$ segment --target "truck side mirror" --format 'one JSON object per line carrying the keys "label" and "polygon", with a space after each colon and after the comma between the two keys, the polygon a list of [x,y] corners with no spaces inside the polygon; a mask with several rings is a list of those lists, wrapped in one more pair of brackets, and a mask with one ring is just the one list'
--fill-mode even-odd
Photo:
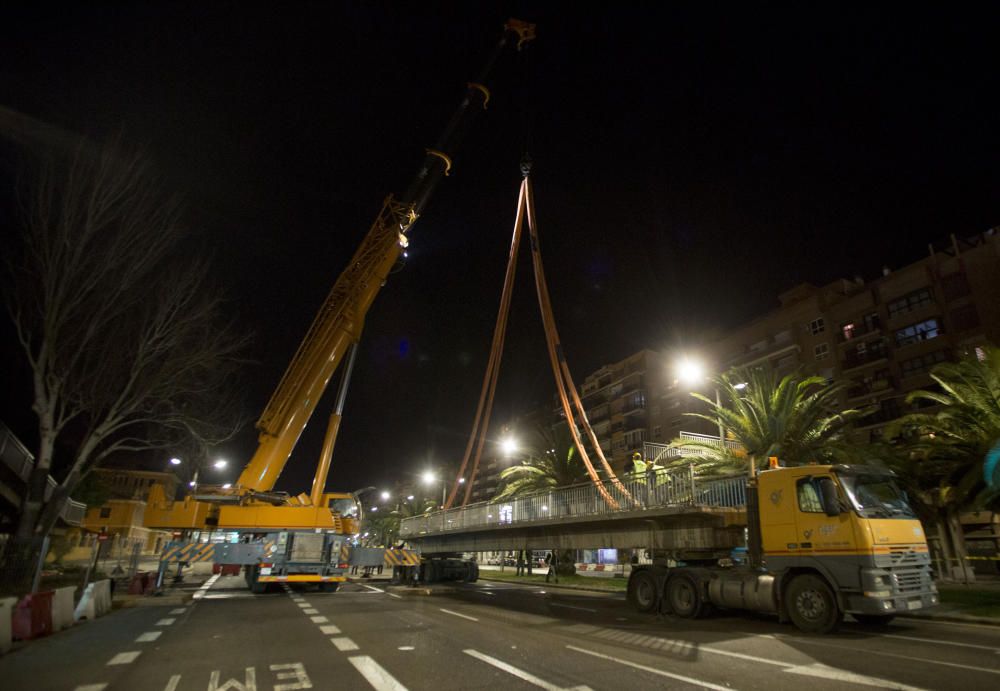
{"label": "truck side mirror", "polygon": [[836,486],[831,477],[821,477],[817,479],[824,510],[827,516],[832,517],[840,515],[841,511]]}

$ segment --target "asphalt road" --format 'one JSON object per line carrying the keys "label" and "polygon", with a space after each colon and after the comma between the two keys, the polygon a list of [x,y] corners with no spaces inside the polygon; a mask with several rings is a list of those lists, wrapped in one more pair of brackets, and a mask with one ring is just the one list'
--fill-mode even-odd
{"label": "asphalt road", "polygon": [[183,606],[132,607],[33,643],[0,658],[0,687],[6,689],[200,691],[291,691],[295,689],[600,689],[705,688],[724,689],[997,688],[1000,683],[1000,627],[903,619],[878,634],[848,623],[834,636],[806,636],[767,617],[727,613],[696,621],[635,614],[620,596],[486,582],[459,586],[435,596],[396,595],[377,585],[348,584],[332,595],[297,588],[260,596],[249,595],[240,576],[212,580],[197,591],[197,599]]}

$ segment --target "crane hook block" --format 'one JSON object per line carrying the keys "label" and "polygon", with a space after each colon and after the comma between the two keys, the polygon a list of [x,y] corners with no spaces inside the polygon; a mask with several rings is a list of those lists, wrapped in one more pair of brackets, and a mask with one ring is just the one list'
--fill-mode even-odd
{"label": "crane hook block", "polygon": [[517,34],[519,39],[516,47],[519,51],[525,43],[535,39],[536,35],[535,32],[536,28],[535,24],[511,18],[504,25],[505,31],[511,31]]}
{"label": "crane hook block", "polygon": [[444,162],[445,166],[444,175],[449,176],[452,165],[452,159],[446,154],[437,150],[427,148],[429,149],[425,149],[426,154],[440,158]]}
{"label": "crane hook block", "polygon": [[489,90],[484,85],[474,82],[467,82],[467,88],[471,90],[474,89],[480,91],[483,95],[484,100],[482,106],[485,111],[491,95]]}

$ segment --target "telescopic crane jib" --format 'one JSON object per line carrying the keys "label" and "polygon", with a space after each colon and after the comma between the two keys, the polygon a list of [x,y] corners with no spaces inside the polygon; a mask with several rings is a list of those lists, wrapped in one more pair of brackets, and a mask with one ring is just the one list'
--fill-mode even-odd
{"label": "telescopic crane jib", "polygon": [[[205,487],[198,495],[183,502],[167,502],[162,493],[151,493],[146,523],[149,527],[198,528],[210,522],[217,511],[219,528],[332,528],[340,532],[354,532],[331,508],[333,500],[351,495],[326,495],[324,489],[340,421],[355,348],[369,308],[407,243],[407,236],[441,179],[450,173],[455,152],[490,97],[486,82],[497,60],[511,45],[519,50],[535,36],[535,25],[512,19],[505,24],[503,34],[476,80],[468,83],[461,102],[434,146],[426,149],[423,163],[402,197],[387,197],[379,213],[344,272],[339,276],[255,426],[259,432],[259,446],[232,488]],[[272,491],[277,480],[335,371],[346,361],[335,406],[329,422],[311,492],[293,497]]]}

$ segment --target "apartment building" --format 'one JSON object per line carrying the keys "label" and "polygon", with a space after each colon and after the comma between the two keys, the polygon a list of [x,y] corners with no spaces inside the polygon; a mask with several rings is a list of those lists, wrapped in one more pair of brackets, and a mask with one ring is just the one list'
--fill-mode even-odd
{"label": "apartment building", "polygon": [[906,413],[905,394],[933,384],[927,372],[937,363],[955,359],[960,352],[970,352],[986,343],[1000,344],[1000,232],[994,229],[968,239],[952,238],[941,246],[929,246],[926,258],[892,271],[887,266],[876,280],[867,282],[862,279],[839,280],[820,287],[804,283],[779,295],[780,307],[706,345],[718,370],[768,363],[782,374],[800,367],[806,373],[850,382],[841,404],[852,407],[878,406],[856,429],[861,440],[880,439],[886,423]]}

